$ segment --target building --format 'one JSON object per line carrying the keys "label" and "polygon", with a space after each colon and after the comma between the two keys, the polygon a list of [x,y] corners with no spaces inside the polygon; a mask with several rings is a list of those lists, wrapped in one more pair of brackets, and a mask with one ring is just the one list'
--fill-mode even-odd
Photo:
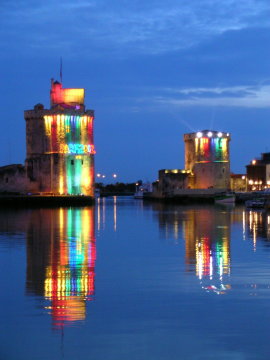
{"label": "building", "polygon": [[230,155],[229,148],[230,134],[216,131],[205,130],[195,133],[184,134],[185,150],[185,170],[177,169],[170,170],[168,169],[159,171],[159,179],[154,184],[153,197],[192,196],[206,196],[218,192],[230,189]]}
{"label": "building", "polygon": [[253,159],[250,163],[250,164],[246,166],[247,172],[247,187],[248,191],[252,191],[263,190],[267,188],[270,188],[270,153],[262,153],[260,159]]}
{"label": "building", "polygon": [[95,151],[93,137],[93,130],[94,110],[85,110],[84,99],[84,89],[66,89],[62,87],[62,84],[52,79],[51,83],[50,100],[51,104],[50,109],[45,109],[42,104],[38,104],[31,110],[26,110],[24,113],[26,124],[26,155],[25,166],[19,165],[12,165],[0,168],[0,191],[28,193],[53,194],[66,195],[81,195],[94,196],[94,157]]}
{"label": "building", "polygon": [[159,174],[158,181],[156,181],[153,185],[153,191],[155,195],[160,197],[173,195],[174,194],[176,190],[184,189],[188,188],[190,172],[184,170],[178,169],[161,169],[163,170],[159,170]]}
{"label": "building", "polygon": [[185,149],[185,170],[190,171],[193,177],[192,181],[190,183],[190,187],[196,189],[207,189],[211,188],[218,189],[230,189],[230,157],[229,148],[230,134],[221,132],[205,130],[195,133],[189,133],[184,135]]}
{"label": "building", "polygon": [[237,174],[231,173],[230,178],[230,189],[235,192],[242,192],[247,191],[247,179],[246,174]]}

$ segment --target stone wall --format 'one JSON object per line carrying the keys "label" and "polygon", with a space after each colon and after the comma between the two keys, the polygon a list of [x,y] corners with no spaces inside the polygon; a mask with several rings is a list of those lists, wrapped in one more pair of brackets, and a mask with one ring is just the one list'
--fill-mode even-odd
{"label": "stone wall", "polygon": [[19,164],[14,164],[12,165],[11,165],[0,167],[0,192],[22,193],[26,193],[28,190],[28,184],[25,167],[23,165]]}
{"label": "stone wall", "polygon": [[195,164],[194,169],[194,176],[195,180],[194,187],[196,189],[206,189],[210,188],[221,189],[230,189],[230,168],[229,163],[221,162],[210,162],[208,163],[199,163]]}

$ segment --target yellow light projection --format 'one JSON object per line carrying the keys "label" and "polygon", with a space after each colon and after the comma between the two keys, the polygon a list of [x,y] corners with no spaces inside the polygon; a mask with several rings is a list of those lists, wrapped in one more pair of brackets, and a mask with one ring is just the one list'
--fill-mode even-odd
{"label": "yellow light projection", "polygon": [[72,103],[80,104],[84,104],[84,89],[73,89],[69,88],[71,89],[62,89],[63,91],[63,102],[66,104],[74,104]]}
{"label": "yellow light projection", "polygon": [[51,93],[51,104],[54,105],[62,105],[63,107],[68,106],[74,107],[77,105],[79,106],[84,104],[84,89],[80,88],[81,89],[75,88],[63,88],[61,83],[57,82],[52,82]]}

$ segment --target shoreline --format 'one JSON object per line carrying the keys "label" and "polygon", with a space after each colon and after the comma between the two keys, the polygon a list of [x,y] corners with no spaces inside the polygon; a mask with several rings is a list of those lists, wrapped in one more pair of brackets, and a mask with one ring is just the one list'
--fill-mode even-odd
{"label": "shoreline", "polygon": [[51,195],[30,195],[0,194],[0,207],[42,207],[40,206],[49,207],[55,207],[86,206],[92,206],[95,202],[94,197],[88,196],[83,196]]}

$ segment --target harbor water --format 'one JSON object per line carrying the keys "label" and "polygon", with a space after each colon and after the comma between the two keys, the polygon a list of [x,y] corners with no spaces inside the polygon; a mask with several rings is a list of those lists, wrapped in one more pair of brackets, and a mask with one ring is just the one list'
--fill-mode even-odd
{"label": "harbor water", "polygon": [[231,207],[212,205],[182,205],[145,202],[128,197],[98,198],[95,206],[87,207],[29,209],[0,209],[0,232],[1,302],[0,313],[1,339],[0,360],[49,360],[60,359],[127,360],[231,359],[235,360],[254,359],[270,359],[270,213],[263,211],[250,211],[241,206]]}

